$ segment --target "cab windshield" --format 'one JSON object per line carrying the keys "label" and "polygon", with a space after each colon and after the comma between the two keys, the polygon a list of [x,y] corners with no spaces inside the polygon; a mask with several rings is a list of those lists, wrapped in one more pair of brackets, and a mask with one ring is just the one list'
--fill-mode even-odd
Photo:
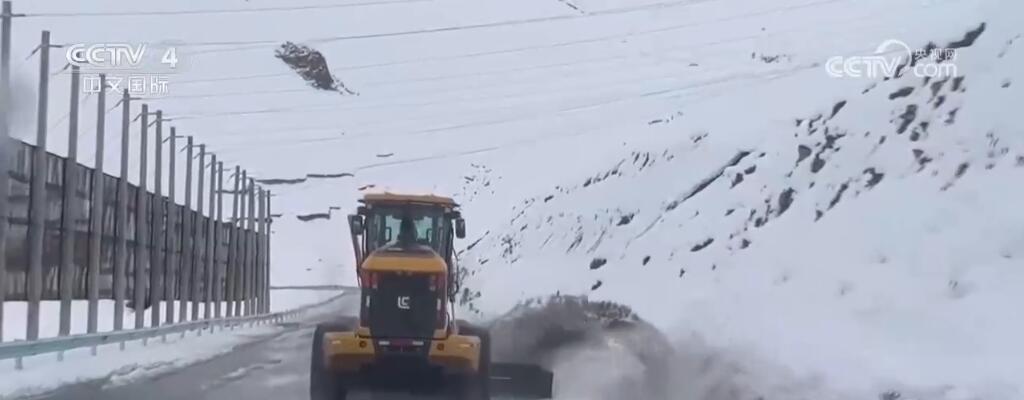
{"label": "cab windshield", "polygon": [[438,253],[443,254],[447,242],[445,234],[448,230],[447,221],[440,209],[429,207],[416,206],[388,207],[375,207],[370,220],[367,242],[368,251],[373,251],[380,248],[393,248],[397,250],[412,250],[428,247]]}

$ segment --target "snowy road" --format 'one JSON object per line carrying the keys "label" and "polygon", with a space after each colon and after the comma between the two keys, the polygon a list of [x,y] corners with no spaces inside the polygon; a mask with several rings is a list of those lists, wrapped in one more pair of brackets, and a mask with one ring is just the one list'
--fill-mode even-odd
{"label": "snowy road", "polygon": [[109,383],[116,377],[66,387],[35,399],[77,399],[133,400],[140,399],[162,400],[181,399],[308,399],[308,375],[310,342],[315,324],[338,314],[349,315],[354,313],[358,298],[356,290],[350,295],[345,295],[323,312],[311,314],[308,318],[269,333],[254,334],[253,340],[239,346],[231,352],[214,359],[152,378],[112,387]]}
{"label": "snowy road", "polygon": [[[298,322],[286,324],[274,332],[254,334],[252,340],[238,346],[231,352],[216,358],[154,377],[116,386],[109,383],[121,379],[116,376],[86,383],[71,385],[45,395],[29,398],[33,400],[200,400],[272,399],[277,400],[304,400],[309,398],[308,388],[310,343],[315,325],[338,315],[355,315],[358,302],[358,291],[353,290],[340,298],[333,305]],[[424,398],[401,395],[375,395],[374,399],[394,400],[419,399]],[[370,399],[366,394],[354,393],[348,397],[354,400]]]}

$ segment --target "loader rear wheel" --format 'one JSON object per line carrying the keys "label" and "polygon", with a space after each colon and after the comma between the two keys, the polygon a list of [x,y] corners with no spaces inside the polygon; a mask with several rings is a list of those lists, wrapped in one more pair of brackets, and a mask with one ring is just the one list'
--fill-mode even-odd
{"label": "loader rear wheel", "polygon": [[481,347],[480,352],[479,369],[477,374],[465,377],[459,383],[460,387],[458,396],[459,400],[490,400],[490,384],[491,342],[489,333],[486,329],[469,324],[463,321],[458,321],[459,325],[459,330],[461,334],[475,336],[480,338]]}
{"label": "loader rear wheel", "polygon": [[329,370],[324,363],[323,338],[325,333],[335,331],[343,331],[350,328],[346,324],[319,324],[314,332],[311,354],[310,381],[310,400],[345,400],[347,396],[347,390],[341,377]]}

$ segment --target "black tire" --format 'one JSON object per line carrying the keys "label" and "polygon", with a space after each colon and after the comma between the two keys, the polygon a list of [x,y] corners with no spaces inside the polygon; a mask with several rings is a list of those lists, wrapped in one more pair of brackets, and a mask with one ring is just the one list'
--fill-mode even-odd
{"label": "black tire", "polygon": [[479,337],[481,344],[479,366],[478,374],[471,376],[464,377],[459,383],[460,387],[458,396],[460,400],[490,400],[490,375],[491,353],[491,342],[489,333],[486,329],[469,324],[463,321],[458,321],[459,333],[463,335],[474,336]]}
{"label": "black tire", "polygon": [[310,400],[345,400],[347,396],[347,390],[343,381],[340,376],[327,369],[323,362],[323,338],[325,333],[335,331],[343,331],[350,328],[343,324],[319,324],[314,331],[311,355],[310,380]]}

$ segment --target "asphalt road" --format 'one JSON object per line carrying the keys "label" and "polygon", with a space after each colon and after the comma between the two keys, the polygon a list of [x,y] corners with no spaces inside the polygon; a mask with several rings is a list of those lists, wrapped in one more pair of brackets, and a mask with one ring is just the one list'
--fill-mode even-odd
{"label": "asphalt road", "polygon": [[[231,400],[248,399],[309,400],[309,374],[311,343],[315,327],[319,323],[358,314],[359,290],[352,290],[328,304],[312,308],[302,320],[281,324],[270,330],[259,330],[243,334],[250,335],[248,339],[222,355],[181,368],[125,382],[125,376],[111,376],[101,379],[64,386],[48,393],[18,400]],[[429,396],[400,393],[349,393],[348,400],[429,400],[445,398],[442,396]],[[88,368],[88,365],[75,365],[79,367]]]}
{"label": "asphalt road", "polygon": [[[317,323],[338,315],[354,315],[358,304],[357,290],[350,295],[343,296],[322,312],[311,314],[302,321],[283,325],[271,333],[260,334],[232,351],[216,358],[152,378],[136,381],[122,386],[108,387],[109,379],[67,386],[36,399],[57,400],[85,400],[89,399],[118,400],[203,400],[273,399],[277,400],[308,399],[308,387],[310,347],[313,331]],[[350,399],[373,399],[402,400],[411,397],[403,395],[385,395],[353,394]]]}

